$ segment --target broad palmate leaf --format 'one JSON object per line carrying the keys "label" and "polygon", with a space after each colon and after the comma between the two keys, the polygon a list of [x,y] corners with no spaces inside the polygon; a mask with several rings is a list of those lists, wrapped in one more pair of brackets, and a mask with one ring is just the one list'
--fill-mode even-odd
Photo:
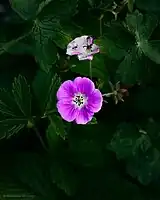
{"label": "broad palmate leaf", "polygon": [[16,12],[25,20],[34,19],[41,11],[45,6],[49,4],[52,0],[27,0],[23,1],[19,0],[10,0],[11,5],[12,9]]}
{"label": "broad palmate leaf", "polygon": [[133,13],[129,14],[127,14],[126,19],[126,25],[128,29],[131,33],[133,33],[136,38],[137,42],[140,40],[144,40],[144,39],[148,40],[150,37],[152,33],[158,24],[158,19],[156,15],[152,14],[146,14],[144,15],[137,10]]}
{"label": "broad palmate leaf", "polygon": [[[13,53],[17,52],[17,48],[19,48],[23,50],[23,52],[26,52],[34,56],[36,60],[40,66],[41,69],[48,73],[55,63],[57,59],[57,50],[56,46],[62,48],[63,50],[71,39],[71,36],[63,30],[63,28],[61,25],[60,20],[57,15],[56,16],[53,10],[52,10],[51,14],[46,14],[46,12],[41,12],[48,6],[49,8],[53,6],[49,4],[53,1],[51,0],[27,0],[23,2],[19,0],[12,0],[11,3],[12,8],[24,19],[26,20],[30,20],[30,23],[33,25],[29,33],[31,37],[29,37],[29,41],[25,44],[26,40],[25,35],[23,39],[21,37],[4,45],[5,49],[10,52]],[[55,5],[54,8],[60,10],[61,10],[61,3],[59,8],[55,8]],[[1,52],[4,52],[4,48],[2,49],[3,51]],[[62,4],[66,2],[61,2]],[[27,33],[26,38],[28,35]]]}
{"label": "broad palmate leaf", "polygon": [[140,46],[145,55],[151,59],[153,61],[158,64],[160,64],[160,40],[149,40],[151,41],[143,40],[145,41],[141,41]]}
{"label": "broad palmate leaf", "polygon": [[71,39],[71,36],[64,32],[58,19],[52,16],[44,17],[39,16],[34,22],[33,32],[32,34],[33,40],[33,44],[34,52],[36,59],[39,63],[41,68],[42,69],[48,73],[49,71],[55,63],[57,59],[57,51],[56,46],[60,47],[60,48],[64,49],[68,43]]}
{"label": "broad palmate leaf", "polygon": [[160,165],[160,153],[157,149],[153,147],[149,136],[148,136],[146,132],[143,131],[139,128],[132,124],[122,123],[124,124],[120,124],[118,128],[116,133],[111,141],[109,148],[110,150],[114,151],[119,159],[123,159],[126,161],[126,165],[127,171],[130,175],[139,180],[142,184],[146,185],[150,183],[153,180],[157,179],[160,175],[159,169]]}
{"label": "broad palmate leaf", "polygon": [[60,85],[60,79],[56,73],[52,70],[50,70],[48,74],[41,70],[39,70],[34,80],[32,85],[33,87],[33,91],[37,100],[38,104],[41,111],[41,115],[44,116],[45,116],[56,111],[56,93]]}
{"label": "broad palmate leaf", "polygon": [[30,88],[27,83],[25,78],[20,75],[19,75],[17,79],[16,77],[13,83],[12,93],[3,89],[1,89],[0,94],[0,124],[1,132],[0,136],[1,138],[6,137],[8,137],[15,133],[19,132],[20,130],[26,126],[31,119],[31,97]]}
{"label": "broad palmate leaf", "polygon": [[151,143],[150,138],[146,135],[141,134],[139,133],[137,128],[132,124],[123,123],[118,126],[117,131],[113,137],[108,147],[109,147],[109,149],[115,152],[119,160],[120,159],[127,159],[131,157],[136,155],[138,153],[139,149],[144,152],[145,152],[151,147]]}
{"label": "broad palmate leaf", "polygon": [[134,47],[129,51],[128,52],[125,57],[123,61],[122,61],[118,67],[117,71],[118,79],[119,80],[123,83],[126,84],[135,84],[141,81],[142,75],[143,77],[143,72],[144,66],[142,64],[142,58],[137,47],[135,46],[136,47],[132,46]]}

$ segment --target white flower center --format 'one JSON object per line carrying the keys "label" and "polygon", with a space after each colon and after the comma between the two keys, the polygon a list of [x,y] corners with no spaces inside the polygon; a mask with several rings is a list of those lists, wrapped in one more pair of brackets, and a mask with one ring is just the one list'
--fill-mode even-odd
{"label": "white flower center", "polygon": [[84,94],[80,93],[76,93],[73,98],[72,101],[72,102],[77,108],[81,108],[85,106],[83,105],[85,105],[89,102],[87,102],[88,99]]}

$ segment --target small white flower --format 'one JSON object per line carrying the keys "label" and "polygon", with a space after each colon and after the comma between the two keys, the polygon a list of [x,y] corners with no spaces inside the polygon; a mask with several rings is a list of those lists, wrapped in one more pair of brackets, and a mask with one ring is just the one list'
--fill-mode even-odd
{"label": "small white flower", "polygon": [[76,38],[68,44],[67,49],[67,50],[66,54],[71,56],[73,55],[77,55],[79,60],[91,60],[93,59],[93,55],[99,52],[99,48],[98,45],[94,44],[94,39],[90,36],[81,36]]}

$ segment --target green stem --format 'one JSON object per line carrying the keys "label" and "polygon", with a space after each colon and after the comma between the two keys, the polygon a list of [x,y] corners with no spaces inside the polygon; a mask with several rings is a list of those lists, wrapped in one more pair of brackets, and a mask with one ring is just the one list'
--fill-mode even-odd
{"label": "green stem", "polygon": [[101,15],[99,21],[100,19],[100,23],[99,25],[100,27],[99,26],[100,30],[100,38],[102,35],[102,20],[104,16],[102,15],[104,14]]}
{"label": "green stem", "polygon": [[115,93],[113,92],[109,93],[107,93],[102,95],[102,96],[107,97],[109,97],[113,95]]}
{"label": "green stem", "polygon": [[89,66],[90,78],[92,81],[92,63],[90,59]]}
{"label": "green stem", "polygon": [[39,132],[37,128],[35,127],[33,127],[34,130],[42,145],[44,149],[48,152],[48,150]]}

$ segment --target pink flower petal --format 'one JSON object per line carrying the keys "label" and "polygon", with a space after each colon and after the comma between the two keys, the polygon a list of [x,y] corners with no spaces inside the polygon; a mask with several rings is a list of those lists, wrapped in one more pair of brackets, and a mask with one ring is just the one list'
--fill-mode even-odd
{"label": "pink flower petal", "polygon": [[75,87],[72,81],[71,80],[67,80],[69,81],[66,81],[63,83],[62,84],[58,90],[57,93],[57,99],[60,100],[65,98],[67,99],[71,99],[74,95],[75,91]]}
{"label": "pink flower petal", "polygon": [[85,78],[80,77],[76,77],[78,78],[75,78],[73,82],[76,88],[77,92],[81,92],[81,93],[86,95],[87,98],[95,89],[95,86],[93,82],[88,78],[84,77]]}
{"label": "pink flower petal", "polygon": [[93,44],[91,49],[91,53],[92,55],[100,52],[99,46],[95,44]]}
{"label": "pink flower petal", "polygon": [[57,108],[59,113],[63,119],[69,122],[73,122],[71,121],[75,120],[76,116],[77,116],[78,110],[76,109],[75,108],[71,103],[71,101],[63,100],[61,100],[57,102]]}
{"label": "pink flower petal", "polygon": [[88,55],[87,53],[82,54],[82,53],[78,55],[78,59],[81,61],[82,60],[92,60],[93,58],[93,56],[92,55]]}
{"label": "pink flower petal", "polygon": [[86,34],[85,36],[81,36],[74,39],[75,43],[79,45],[78,46],[88,45],[87,44],[87,37],[88,37]]}
{"label": "pink flower petal", "polygon": [[84,50],[83,46],[87,46],[87,37],[89,36],[80,36],[82,37],[78,37],[76,38],[68,44],[67,49],[67,50],[66,54],[71,56],[73,55],[77,55],[81,53],[84,53],[85,52],[85,48]]}
{"label": "pink flower petal", "polygon": [[91,61],[92,59],[93,61],[93,57],[94,56],[91,55],[87,56],[87,59]]}
{"label": "pink flower petal", "polygon": [[90,36],[88,36],[87,39],[87,43],[88,45],[92,45],[93,43],[93,38]]}
{"label": "pink flower petal", "polygon": [[99,112],[102,106],[103,100],[103,98],[101,92],[97,89],[95,89],[93,93],[88,97],[88,105],[87,103],[86,108],[92,112],[97,113],[95,112]]}
{"label": "pink flower petal", "polygon": [[77,124],[86,124],[90,121],[92,120],[94,113],[89,110],[88,111],[85,107],[81,109],[77,115],[75,120]]}
{"label": "pink flower petal", "polygon": [[[82,60],[91,60],[93,59],[93,55],[99,52],[99,47],[95,44],[93,44],[93,40],[94,41],[92,37],[90,36],[85,36],[87,35],[79,37],[76,38],[68,44],[67,49],[67,50],[66,54],[71,56],[73,55],[77,55],[79,60],[81,61]],[[91,48],[87,48],[90,46],[91,44]]]}
{"label": "pink flower petal", "polygon": [[71,47],[67,47],[67,51],[66,54],[71,56],[74,55],[78,55],[85,52],[84,48],[82,46],[78,46],[74,48],[70,46]]}
{"label": "pink flower petal", "polygon": [[79,50],[67,49],[67,50],[66,54],[71,56],[74,55],[79,55],[80,54]]}
{"label": "pink flower petal", "polygon": [[92,60],[93,59],[93,55],[97,53],[99,53],[100,50],[98,46],[94,44],[93,44],[91,49],[88,49],[84,48],[85,50],[82,54],[82,50],[80,54],[78,54],[78,59],[81,60]]}

